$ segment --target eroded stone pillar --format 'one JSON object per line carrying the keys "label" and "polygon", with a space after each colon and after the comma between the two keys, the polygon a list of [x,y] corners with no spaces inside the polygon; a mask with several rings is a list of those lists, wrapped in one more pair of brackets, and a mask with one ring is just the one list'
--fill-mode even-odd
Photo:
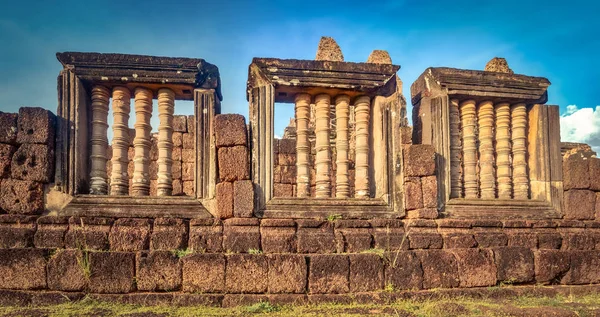
{"label": "eroded stone pillar", "polygon": [[510,116],[510,105],[507,103],[501,103],[496,105],[496,121],[496,158],[497,174],[498,198],[503,199],[512,199],[511,159],[511,140],[510,125],[511,121]]}
{"label": "eroded stone pillar", "polygon": [[464,190],[464,197],[468,199],[473,199],[478,198],[477,169],[477,162],[476,111],[476,105],[474,100],[465,100],[460,105],[460,112],[462,128],[463,154],[463,168]]}
{"label": "eroded stone pillar", "polygon": [[496,191],[495,180],[496,182],[494,162],[495,160],[494,149],[494,107],[492,101],[484,101],[479,105],[478,116],[478,128],[479,150],[479,163],[480,169],[479,173],[480,179],[480,197],[483,199],[492,199],[496,198]]}
{"label": "eroded stone pillar", "polygon": [[331,197],[331,169],[330,132],[330,96],[326,94],[320,94],[315,97],[315,105],[316,111],[315,126],[316,142],[315,140],[316,156],[315,162],[316,170],[316,187],[315,196],[318,198]]}
{"label": "eroded stone pillar", "polygon": [[157,192],[157,196],[171,196],[173,187],[172,184],[172,156],[173,142],[172,138],[173,130],[173,120],[175,93],[170,88],[161,88],[158,92],[158,113],[159,118],[158,137],[158,153]]}
{"label": "eroded stone pillar", "polygon": [[149,89],[139,87],[135,89],[135,106],[136,120],[134,127],[136,132],[134,140],[134,147],[135,151],[134,158],[134,170],[132,182],[132,196],[149,196],[150,182],[149,168],[150,160],[151,136],[151,128],[150,121],[152,114],[152,102],[153,92]]}
{"label": "eroded stone pillar", "polygon": [[355,127],[356,142],[355,177],[355,198],[367,198],[370,196],[369,185],[369,133],[370,107],[370,98],[367,96],[361,96],[356,99],[355,104],[355,118],[356,122]]}
{"label": "eroded stone pillar", "polygon": [[304,93],[296,94],[295,101],[296,136],[296,189],[296,197],[310,197],[310,154],[311,152],[308,131],[310,116],[310,111],[311,95]]}
{"label": "eroded stone pillar", "polygon": [[451,187],[450,198],[463,198],[463,189],[462,170],[461,157],[462,147],[459,106],[459,99],[452,99],[450,102],[449,118],[450,130],[450,151]]}
{"label": "eroded stone pillar", "polygon": [[112,158],[111,195],[129,195],[129,179],[127,169],[128,164],[129,130],[128,124],[130,109],[130,101],[131,97],[129,89],[125,87],[115,87],[112,94],[113,124],[113,139],[112,144],[113,154]]}
{"label": "eroded stone pillar", "polygon": [[527,136],[526,132],[527,122],[527,112],[526,105],[522,103],[516,104],[511,107],[512,148],[513,168],[513,195],[514,199],[528,199],[529,195],[529,183],[527,171]]}
{"label": "eroded stone pillar", "polygon": [[107,121],[109,106],[110,90],[102,86],[93,86],[91,95],[92,103],[91,105],[92,109],[91,146],[91,161],[90,184],[90,194],[99,195],[104,195],[108,194],[107,171],[106,172],[107,150],[108,143],[107,132],[108,126]]}
{"label": "eroded stone pillar", "polygon": [[336,106],[335,110],[336,118],[336,154],[337,152],[336,161],[336,198],[347,198],[350,196],[349,189],[348,171],[349,167],[348,155],[349,143],[348,127],[349,119],[349,109],[350,97],[346,95],[338,95],[335,100]]}

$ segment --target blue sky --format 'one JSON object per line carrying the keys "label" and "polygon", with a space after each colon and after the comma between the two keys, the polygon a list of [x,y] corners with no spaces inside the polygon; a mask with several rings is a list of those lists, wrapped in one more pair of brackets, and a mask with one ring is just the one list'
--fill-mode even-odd
{"label": "blue sky", "polygon": [[[363,62],[374,48],[388,50],[394,63],[401,65],[400,76],[404,83],[404,94],[408,97],[410,84],[429,66],[443,66],[481,70],[493,56],[505,57],[516,73],[547,77],[552,83],[549,89],[549,104],[558,104],[565,118],[574,114],[590,122],[580,123],[580,119],[564,120],[563,138],[594,141],[596,136],[600,148],[600,100],[597,79],[600,74],[600,3],[595,1],[466,1],[310,1],[170,1],[102,1],[16,1],[5,3],[0,11],[0,97],[0,111],[15,111],[21,106],[38,106],[57,111],[56,78],[61,66],[54,56],[59,51],[113,52],[168,56],[201,57],[218,66],[221,72],[224,98],[223,111],[247,115],[248,105],[245,99],[245,85],[248,65],[253,57],[268,57],[310,59],[314,57],[319,38],[323,35],[334,37],[343,50],[346,61]],[[183,103],[177,113],[191,113],[191,105]],[[587,123],[586,130],[579,129]]]}

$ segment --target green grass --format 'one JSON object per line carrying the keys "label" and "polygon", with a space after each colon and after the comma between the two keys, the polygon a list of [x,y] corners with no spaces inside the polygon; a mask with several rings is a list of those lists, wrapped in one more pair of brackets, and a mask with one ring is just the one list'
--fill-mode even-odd
{"label": "green grass", "polygon": [[193,253],[193,250],[188,248],[189,249],[179,249],[170,251],[174,254],[172,255],[174,255],[179,258],[182,258],[188,255]]}
{"label": "green grass", "polygon": [[528,315],[535,314],[533,310],[542,308],[551,309],[563,309],[574,312],[581,316],[593,316],[593,310],[600,310],[600,294],[590,294],[592,295],[574,296],[540,297],[524,296],[512,299],[477,299],[462,297],[444,298],[426,301],[399,300],[390,304],[337,304],[333,303],[314,305],[274,305],[268,302],[261,302],[251,305],[232,308],[219,308],[199,306],[189,307],[161,306],[141,306],[101,302],[86,298],[80,301],[56,305],[32,307],[8,306],[0,307],[0,316],[8,315],[13,316],[47,315],[57,317],[86,316],[123,316],[131,314],[142,316],[152,314],[171,316],[279,316],[287,317],[310,316],[362,316],[367,314],[381,316],[403,316],[409,313],[419,317],[452,316],[507,316],[510,312],[528,311]]}

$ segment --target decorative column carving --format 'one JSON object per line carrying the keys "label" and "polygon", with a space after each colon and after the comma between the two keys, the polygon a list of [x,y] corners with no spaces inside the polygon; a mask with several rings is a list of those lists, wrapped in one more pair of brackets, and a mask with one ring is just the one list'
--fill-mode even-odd
{"label": "decorative column carving", "polygon": [[498,198],[503,199],[511,199],[512,195],[511,162],[511,140],[510,125],[511,121],[510,116],[510,105],[507,103],[501,103],[496,105],[496,156],[497,174]]}
{"label": "decorative column carving", "polygon": [[316,140],[315,144],[316,152],[316,157],[315,161],[316,169],[316,198],[331,197],[331,169],[330,132],[330,96],[326,94],[320,94],[315,97],[316,118],[315,121],[315,128]]}
{"label": "decorative column carving", "polygon": [[526,131],[527,123],[527,112],[526,105],[522,103],[516,104],[511,107],[512,137],[513,174],[513,195],[514,199],[529,199],[529,181],[527,171],[527,135]]}
{"label": "decorative column carving", "polygon": [[134,125],[136,132],[134,142],[135,153],[134,158],[133,189],[132,196],[148,196],[150,187],[149,165],[150,161],[151,135],[150,137],[151,129],[150,120],[152,113],[152,102],[153,92],[146,88],[139,87],[135,89],[135,103],[136,121]]}
{"label": "decorative column carving", "polygon": [[295,101],[296,136],[296,145],[296,193],[297,197],[310,197],[310,168],[309,164],[310,160],[310,144],[308,136],[308,129],[310,117],[310,111],[311,95],[304,93],[296,94]]}
{"label": "decorative column carving", "polygon": [[108,126],[107,121],[109,106],[110,90],[102,86],[94,86],[92,89],[92,111],[91,154],[90,190],[90,194],[99,195],[104,195],[108,194],[107,171],[106,172],[107,150],[108,143],[107,132]]}
{"label": "decorative column carving", "polygon": [[170,88],[162,88],[158,90],[158,113],[159,118],[158,147],[158,153],[157,192],[157,196],[171,196],[173,187],[172,184],[172,156],[173,142],[172,138],[173,130],[173,118],[175,93]]}
{"label": "decorative column carving", "polygon": [[496,198],[496,189],[495,182],[496,180],[494,168],[494,146],[493,142],[494,138],[493,134],[494,124],[494,107],[492,101],[484,101],[479,105],[478,116],[478,127],[479,149],[479,163],[480,169],[479,173],[480,179],[480,191],[482,199],[492,199]]}
{"label": "decorative column carving", "polygon": [[451,183],[451,187],[450,198],[463,198],[463,193],[462,166],[461,161],[462,143],[460,133],[460,124],[459,101],[458,99],[452,99],[450,102],[449,118],[450,130],[450,161]]}
{"label": "decorative column carving", "polygon": [[350,196],[349,189],[348,168],[349,169],[348,153],[349,145],[348,125],[349,119],[349,107],[350,97],[346,95],[338,95],[335,100],[336,106],[335,110],[336,118],[336,154],[337,152],[336,161],[336,198],[347,198]]}
{"label": "decorative column carving", "polygon": [[111,190],[111,195],[129,195],[129,180],[127,168],[128,164],[129,130],[128,125],[130,109],[130,101],[131,97],[129,89],[125,87],[115,87],[112,94],[113,124],[113,139],[112,144],[113,154],[112,161]]}
{"label": "decorative column carving", "polygon": [[476,131],[476,107],[474,99],[461,102],[460,107],[460,112],[462,127],[463,149],[463,165],[464,193],[464,197],[468,199],[473,199],[478,198],[477,169],[477,154]]}
{"label": "decorative column carving", "polygon": [[355,198],[367,198],[370,196],[369,185],[369,130],[370,108],[370,98],[367,96],[360,96],[355,102],[355,128],[356,142],[355,177]]}

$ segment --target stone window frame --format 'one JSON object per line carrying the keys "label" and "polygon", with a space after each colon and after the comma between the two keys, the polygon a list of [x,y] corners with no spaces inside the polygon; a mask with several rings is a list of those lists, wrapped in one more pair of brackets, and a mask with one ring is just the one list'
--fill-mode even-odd
{"label": "stone window frame", "polygon": [[[58,214],[68,216],[155,217],[208,218],[212,217],[207,208],[212,208],[215,195],[215,186],[217,179],[215,141],[212,120],[220,111],[220,81],[217,67],[200,59],[159,57],[138,55],[66,52],[56,54],[63,67],[58,77],[58,99],[55,178],[53,191],[67,195],[66,202]],[[91,119],[91,88],[99,84],[106,87],[124,86],[132,90],[137,87],[151,88],[155,93],[161,87],[171,88],[175,93],[175,100],[194,100],[195,132],[195,151],[196,155],[194,184],[195,196],[135,196],[89,195]]]}
{"label": "stone window frame", "polygon": [[[251,154],[251,176],[255,186],[255,212],[258,217],[269,218],[301,218],[324,217],[331,215],[339,215],[345,218],[397,218],[404,217],[402,175],[402,155],[400,133],[402,122],[400,115],[400,104],[404,102],[396,73],[400,67],[396,65],[284,59],[264,58],[254,58],[249,68],[247,98],[249,102]],[[294,96],[298,93],[307,93],[313,96],[322,93],[326,93],[333,97],[339,94],[347,94],[353,99],[364,94],[371,98],[371,110],[377,103],[382,109],[382,128],[386,145],[385,150],[385,167],[387,171],[376,187],[385,193],[379,198],[304,198],[281,198],[273,196],[273,181],[274,165],[273,154],[274,132],[273,126],[275,103],[294,103]],[[366,74],[379,74],[378,80],[365,80],[360,78]]]}
{"label": "stone window frame", "polygon": [[[427,68],[427,70],[411,85],[411,95],[413,107],[413,142],[419,144],[429,144],[434,146],[436,153],[436,173],[438,180],[438,208],[445,217],[462,218],[521,218],[538,219],[559,218],[563,216],[562,208],[563,192],[562,158],[560,147],[560,119],[558,106],[546,105],[549,82],[546,78],[504,73],[448,68]],[[450,108],[451,99],[483,101],[506,102],[510,104],[525,103],[527,107],[527,149],[528,174],[530,185],[530,199],[526,200],[450,198]]]}

